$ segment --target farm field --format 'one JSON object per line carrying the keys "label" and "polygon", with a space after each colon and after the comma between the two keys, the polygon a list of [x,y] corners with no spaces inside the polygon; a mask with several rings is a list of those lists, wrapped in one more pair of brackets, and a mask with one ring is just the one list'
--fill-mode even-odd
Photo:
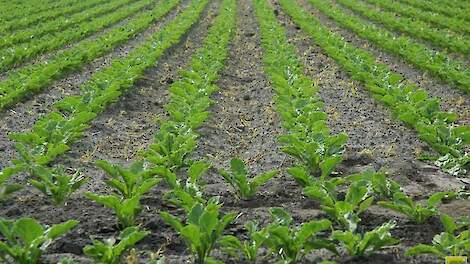
{"label": "farm field", "polygon": [[446,257],[470,255],[470,0],[179,0],[0,0],[0,263],[44,264],[97,263],[109,264],[246,263],[445,263]]}

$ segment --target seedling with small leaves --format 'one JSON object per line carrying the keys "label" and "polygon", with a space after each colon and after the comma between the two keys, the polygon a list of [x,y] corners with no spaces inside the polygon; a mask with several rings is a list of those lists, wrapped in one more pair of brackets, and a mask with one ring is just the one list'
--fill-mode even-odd
{"label": "seedling with small leaves", "polygon": [[11,177],[14,174],[19,170],[15,167],[4,168],[1,172],[0,170],[0,201],[4,201],[5,200],[13,193],[21,189],[23,185],[11,183],[7,183],[7,182]]}
{"label": "seedling with small leaves", "polygon": [[206,201],[203,195],[205,184],[202,180],[202,177],[210,167],[210,164],[200,161],[196,161],[191,164],[187,171],[187,178],[184,184],[178,179],[177,175],[168,169],[160,166],[152,169],[153,173],[164,178],[171,189],[171,190],[164,195],[165,199],[169,202],[188,211],[190,211],[196,203],[205,203]]}
{"label": "seedling with small leaves", "polygon": [[123,253],[124,253],[149,234],[150,232],[141,230],[137,227],[129,227],[120,232],[118,239],[113,237],[106,239],[102,241],[96,239],[92,237],[92,245],[85,246],[83,250],[86,255],[92,257],[95,261],[95,263],[102,264],[117,264],[121,263],[121,257]]}
{"label": "seedling with small leaves", "polygon": [[36,178],[31,179],[30,183],[39,190],[46,196],[51,198],[55,204],[59,205],[63,205],[70,196],[77,190],[86,182],[86,178],[79,172],[77,172],[71,175],[62,167],[54,168],[53,169],[40,165],[36,165],[31,170],[32,175]]}
{"label": "seedling with small leaves", "polygon": [[441,258],[445,258],[447,256],[468,256],[470,253],[470,230],[466,225],[466,230],[461,232],[457,234],[456,233],[465,226],[460,226],[458,222],[454,219],[446,214],[442,214],[440,218],[442,223],[444,227],[444,232],[433,237],[432,245],[420,244],[415,246],[411,248],[406,251],[405,255],[410,256],[422,254],[432,254],[437,256]]}
{"label": "seedling with small leaves", "polygon": [[365,233],[364,235],[350,231],[338,231],[340,230],[333,231],[332,238],[333,239],[340,242],[346,249],[351,256],[362,256],[371,254],[379,250],[385,246],[389,246],[397,244],[399,241],[391,236],[390,230],[394,228],[396,224],[393,222],[388,222],[376,228],[371,231]]}
{"label": "seedling with small leaves", "polygon": [[0,232],[3,237],[3,241],[0,241],[0,260],[8,264],[31,264],[38,263],[42,254],[51,243],[57,238],[66,233],[77,225],[78,221],[72,220],[49,227],[44,227],[35,219],[25,217],[14,221],[8,220],[1,218],[0,221]]}
{"label": "seedling with small leaves", "polygon": [[256,193],[259,187],[264,184],[277,175],[278,171],[274,170],[252,177],[250,177],[246,169],[245,163],[241,159],[233,158],[230,163],[231,169],[230,173],[222,169],[218,171],[223,177],[227,183],[231,185],[235,192],[238,198],[243,199],[249,199],[253,197]]}
{"label": "seedling with small leaves", "polygon": [[370,170],[366,170],[366,171],[356,174],[348,176],[347,179],[350,182],[356,182],[360,181],[365,183],[371,190],[374,194],[376,198],[391,199],[395,193],[400,192],[401,188],[399,184],[393,180],[387,177],[386,173],[382,172],[375,172]]}
{"label": "seedling with small leaves", "polygon": [[185,223],[178,218],[166,212],[161,212],[160,215],[166,223],[172,226],[175,230],[183,239],[195,257],[195,263],[199,264],[212,263],[219,263],[215,259],[210,256],[212,251],[218,242],[224,238],[223,232],[226,228],[236,217],[236,213],[230,213],[223,216],[220,215],[220,210],[221,206],[216,199],[210,199],[206,205],[197,202],[188,213],[187,218]]}
{"label": "seedling with small leaves", "polygon": [[308,121],[306,117],[300,116],[296,119],[302,119],[307,123],[306,126],[312,126],[304,129],[307,131],[301,131],[280,137],[279,142],[286,144],[282,149],[284,152],[298,159],[307,170],[310,175],[319,176],[323,179],[326,179],[334,170],[337,165],[342,161],[341,153],[348,138],[346,134],[342,134],[330,136],[324,122],[320,122],[317,120],[312,120]]}
{"label": "seedling with small leaves", "polygon": [[141,209],[140,198],[146,193],[160,182],[160,179],[154,177],[150,171],[145,169],[143,161],[134,162],[128,169],[119,165],[113,165],[104,161],[100,161],[96,164],[101,167],[108,175],[111,178],[104,182],[110,187],[113,188],[113,194],[109,195],[99,195],[89,192],[85,193],[86,197],[109,208],[114,210],[118,218],[121,229],[134,225],[136,217],[140,213]]}
{"label": "seedling with small leaves", "polygon": [[337,191],[337,186],[345,182],[343,179],[334,178],[326,181],[318,181],[304,189],[304,193],[307,197],[320,201],[322,210],[326,212],[331,219],[335,221],[346,229],[353,232],[356,230],[357,226],[361,219],[360,219],[359,215],[363,212],[373,203],[374,199],[370,192],[368,187],[365,183],[360,181],[351,183],[346,193],[344,200],[340,200]]}
{"label": "seedling with small leaves", "polygon": [[248,232],[249,239],[242,242],[236,237],[229,235],[224,237],[220,242],[224,249],[226,251],[230,254],[236,256],[241,253],[245,259],[253,263],[256,263],[259,253],[260,248],[265,244],[265,242],[268,238],[268,230],[265,228],[259,229],[258,223],[254,221],[249,221],[245,224],[245,228]]}
{"label": "seedling with small leaves", "polygon": [[392,201],[379,201],[378,204],[382,206],[403,214],[407,216],[414,221],[419,224],[426,222],[430,217],[435,216],[439,214],[438,207],[442,200],[446,198],[452,198],[458,195],[454,192],[438,192],[429,197],[425,204],[414,203],[413,199],[402,192],[396,192],[393,196]]}
{"label": "seedling with small leaves", "polygon": [[328,219],[318,220],[314,220],[304,223],[297,227],[293,223],[292,217],[285,211],[279,208],[271,208],[271,214],[274,222],[266,227],[268,234],[268,236],[265,243],[272,252],[278,255],[281,259],[280,263],[296,263],[312,251],[316,249],[320,249],[324,248],[336,253],[336,249],[334,243],[326,239],[318,237],[318,233],[331,229],[331,223]]}

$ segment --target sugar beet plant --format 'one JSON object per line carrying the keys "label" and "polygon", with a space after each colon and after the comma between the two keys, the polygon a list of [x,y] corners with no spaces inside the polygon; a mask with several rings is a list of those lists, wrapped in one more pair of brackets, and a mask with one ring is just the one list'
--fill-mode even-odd
{"label": "sugar beet plant", "polygon": [[42,254],[51,243],[57,238],[66,233],[77,225],[78,221],[72,220],[47,227],[43,226],[34,219],[25,217],[14,221],[4,219],[0,219],[0,232],[4,238],[0,243],[0,259],[3,263],[12,264],[31,264],[38,263]]}
{"label": "sugar beet plant", "polygon": [[[470,231],[468,222],[463,225],[451,217],[445,214],[441,214],[441,221],[444,227],[444,232],[435,236],[434,237],[431,245],[421,244],[415,246],[407,250],[405,255],[410,256],[422,254],[430,254],[435,255],[441,258],[445,258],[447,256],[466,256],[470,254]],[[460,230],[461,232],[457,234]]]}
{"label": "sugar beet plant", "polygon": [[306,255],[316,249],[320,249],[324,248],[336,253],[336,249],[334,243],[327,239],[319,236],[319,233],[330,230],[331,222],[326,219],[309,221],[298,226],[295,225],[291,216],[286,212],[279,208],[273,208],[271,211],[273,222],[266,227],[268,235],[265,243],[269,249],[281,259],[281,263],[289,264],[298,262]]}
{"label": "sugar beet plant", "polygon": [[113,165],[104,161],[100,161],[96,164],[103,169],[107,173],[110,178],[104,182],[113,189],[113,194],[107,195],[100,195],[89,192],[85,193],[86,197],[113,210],[118,218],[120,227],[123,228],[129,227],[135,224],[135,221],[142,208],[140,202],[142,196],[159,183],[160,179],[154,177],[150,171],[145,169],[144,162],[140,161],[133,163],[128,169],[119,165]]}
{"label": "sugar beet plant", "polygon": [[255,221],[248,221],[244,226],[248,234],[248,240],[240,241],[236,236],[228,235],[223,237],[220,241],[222,248],[229,254],[236,257],[242,257],[251,262],[256,263],[259,258],[260,250],[265,244],[265,243],[268,238],[268,230],[265,228],[259,228],[259,223]]}
{"label": "sugar beet plant", "polygon": [[221,206],[216,199],[210,199],[207,204],[195,203],[189,212],[185,221],[178,218],[166,212],[161,212],[161,216],[167,224],[171,226],[185,242],[195,257],[195,263],[201,264],[208,263],[220,263],[210,256],[210,255],[217,243],[224,238],[223,232],[232,221],[236,218],[237,214],[233,213],[226,214],[222,216],[220,214],[220,208]]}
{"label": "sugar beet plant", "polygon": [[279,173],[275,170],[271,171],[252,177],[249,176],[244,162],[240,158],[235,158],[231,160],[230,165],[231,170],[232,171],[228,172],[222,169],[218,171],[223,177],[226,182],[231,185],[235,192],[238,198],[243,199],[249,199],[253,197],[256,193],[259,187],[267,182]]}
{"label": "sugar beet plant", "polygon": [[88,256],[92,257],[95,261],[95,263],[102,264],[117,264],[121,263],[121,257],[123,253],[124,253],[142,239],[150,233],[147,231],[142,231],[137,227],[128,227],[122,231],[117,238],[113,237],[106,239],[102,241],[92,237],[92,245],[88,245],[84,247],[83,252]]}
{"label": "sugar beet plant", "polygon": [[50,169],[44,166],[39,165],[32,168],[32,174],[35,178],[30,179],[30,183],[48,197],[50,197],[56,205],[63,205],[69,197],[85,183],[87,179],[78,171],[73,174],[69,174],[63,167],[53,168],[55,169]]}
{"label": "sugar beet plant", "polygon": [[210,165],[204,162],[199,161],[192,164],[187,171],[187,178],[185,182],[178,178],[178,176],[167,168],[161,166],[152,169],[153,173],[165,179],[171,190],[165,193],[164,197],[169,203],[185,209],[185,211],[190,211],[193,206],[197,203],[205,203],[204,192],[205,183],[202,181],[202,177],[210,167]]}
{"label": "sugar beet plant", "polygon": [[424,204],[417,203],[413,201],[411,197],[408,196],[402,192],[395,192],[391,198],[391,201],[379,201],[378,204],[386,208],[396,211],[405,215],[417,223],[421,224],[428,220],[430,217],[435,216],[439,214],[438,207],[443,199],[448,199],[456,197],[458,195],[454,192],[438,192],[430,196]]}

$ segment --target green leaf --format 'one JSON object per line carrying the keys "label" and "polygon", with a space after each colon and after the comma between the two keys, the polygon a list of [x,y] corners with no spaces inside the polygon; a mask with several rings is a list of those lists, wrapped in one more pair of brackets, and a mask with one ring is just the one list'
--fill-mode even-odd
{"label": "green leaf", "polygon": [[285,211],[281,208],[271,208],[270,211],[271,215],[275,221],[275,222],[281,224],[279,225],[287,226],[291,224],[293,220],[291,216]]}
{"label": "green leaf", "polygon": [[325,179],[331,174],[338,164],[342,162],[342,157],[339,155],[334,155],[332,156],[331,156],[322,161],[319,166],[320,166],[321,172],[322,170],[321,177],[323,179]]}
{"label": "green leaf", "polygon": [[62,223],[54,225],[47,230],[46,229],[47,237],[50,239],[54,239],[66,233],[76,226],[79,222],[75,220],[69,220],[69,221]]}
{"label": "green leaf", "polygon": [[18,236],[27,246],[31,245],[34,240],[42,236],[44,232],[43,228],[35,219],[31,218],[23,217],[25,218],[21,218],[14,223],[12,232]]}
{"label": "green leaf", "polygon": [[411,256],[423,254],[431,254],[436,255],[443,258],[447,255],[443,253],[434,247],[429,245],[420,244],[408,249],[405,253],[405,256]]}

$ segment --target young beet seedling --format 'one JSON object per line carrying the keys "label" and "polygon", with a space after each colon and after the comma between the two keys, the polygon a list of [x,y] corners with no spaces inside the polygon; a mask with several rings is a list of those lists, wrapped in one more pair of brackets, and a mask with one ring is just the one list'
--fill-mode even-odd
{"label": "young beet seedling", "polygon": [[86,178],[83,177],[80,172],[70,175],[66,172],[64,168],[60,167],[56,169],[50,169],[42,165],[38,165],[31,168],[31,174],[37,178],[31,179],[30,183],[39,190],[45,195],[51,198],[56,205],[63,205],[70,196],[86,182]]}
{"label": "young beet seedling", "polygon": [[140,200],[143,195],[160,182],[160,179],[154,177],[149,171],[145,170],[143,161],[135,162],[128,169],[118,165],[112,165],[105,161],[100,161],[96,164],[103,169],[110,177],[110,179],[105,181],[106,184],[113,189],[114,193],[110,195],[98,195],[93,193],[87,192],[86,197],[109,208],[114,210],[118,218],[121,229],[134,225],[135,219],[141,210]]}
{"label": "young beet seedling", "polygon": [[0,219],[0,232],[5,240],[0,243],[0,259],[3,263],[14,264],[31,264],[38,263],[42,254],[54,239],[66,233],[77,225],[79,221],[71,220],[45,228],[34,219],[25,217],[14,221]]}
{"label": "young beet seedling", "polygon": [[433,240],[431,245],[420,244],[408,249],[405,255],[409,256],[423,254],[432,254],[444,258],[447,256],[466,256],[470,254],[470,229],[466,226],[467,230],[463,231],[456,236],[456,232],[464,226],[459,226],[453,218],[447,215],[443,214],[441,217],[441,221],[443,224],[445,231],[438,235],[434,236]]}
{"label": "young beet seedling", "polygon": [[171,190],[164,195],[165,199],[170,203],[183,208],[187,212],[191,210],[195,203],[206,203],[205,199],[203,195],[205,184],[202,180],[202,177],[210,167],[210,165],[201,161],[197,161],[192,163],[187,172],[187,179],[185,184],[181,183],[176,174],[164,167],[157,167],[152,169],[153,173],[164,178],[171,189]]}
{"label": "young beet seedling", "polygon": [[398,212],[404,214],[414,221],[419,224],[423,223],[433,216],[438,215],[438,207],[442,200],[446,198],[452,198],[458,195],[454,192],[438,192],[432,195],[427,201],[425,205],[415,203],[410,197],[406,195],[402,192],[396,192],[393,196],[393,201],[379,201],[378,204],[384,207]]}
{"label": "young beet seedling", "polygon": [[323,180],[330,175],[338,164],[342,161],[341,153],[348,138],[346,134],[340,134],[331,136],[326,133],[328,129],[324,122],[312,120],[308,125],[313,129],[308,132],[317,131],[321,131],[317,133],[309,133],[301,132],[293,133],[280,137],[278,140],[286,145],[281,149],[286,153],[294,157],[302,163],[302,166],[308,169],[308,173],[315,176],[320,176]]}
{"label": "young beet seedling", "polygon": [[367,232],[363,235],[350,231],[334,231],[332,235],[332,239],[339,241],[346,249],[350,255],[355,256],[362,256],[374,253],[375,251],[379,250],[385,246],[396,245],[399,241],[391,236],[390,232],[395,226],[395,222],[388,222],[378,227],[371,231]]}
{"label": "young beet seedling", "polygon": [[225,237],[222,233],[225,229],[236,217],[236,213],[230,213],[221,217],[219,212],[221,206],[216,199],[210,199],[206,205],[197,202],[189,212],[185,223],[176,217],[166,212],[161,212],[160,215],[166,223],[172,226],[175,230],[184,240],[192,252],[196,259],[195,263],[199,264],[212,263],[218,263],[218,261],[210,257],[211,252],[219,241]]}
{"label": "young beet seedling", "polygon": [[241,253],[245,259],[255,264],[258,258],[259,250],[265,243],[268,238],[268,230],[265,228],[259,230],[257,222],[249,221],[245,224],[245,228],[248,232],[249,239],[242,242],[235,236],[228,235],[221,239],[220,243],[227,252],[231,255],[237,256]]}
{"label": "young beet seedling", "polygon": [[128,227],[122,231],[117,239],[113,237],[106,239],[102,242],[92,237],[92,241],[93,245],[89,245],[85,246],[83,250],[86,255],[91,257],[95,259],[95,263],[104,264],[117,264],[121,263],[121,258],[122,254],[133,246],[139,241],[149,234],[151,232],[145,231],[141,231],[136,227]]}
{"label": "young beet seedling", "polygon": [[374,199],[370,192],[368,187],[365,182],[360,181],[351,183],[346,193],[344,200],[339,200],[337,192],[337,186],[345,182],[341,179],[332,178],[334,179],[323,181],[318,181],[305,188],[303,192],[308,197],[316,200],[320,202],[322,210],[326,212],[331,219],[335,221],[346,229],[352,232],[356,230],[357,226],[361,219],[360,219],[359,215],[363,212],[373,203]]}
{"label": "young beet seedling", "polygon": [[331,225],[330,221],[326,219],[318,220],[314,220],[304,223],[297,227],[293,225],[292,217],[286,212],[279,208],[273,208],[270,213],[275,221],[266,227],[268,234],[265,244],[270,248],[271,252],[277,254],[283,261],[279,263],[293,264],[298,262],[307,254],[316,249],[326,249],[332,252],[337,253],[334,243],[326,239],[317,237],[317,233],[330,229]]}
{"label": "young beet seedling", "polygon": [[13,193],[21,189],[23,185],[17,184],[11,184],[7,183],[8,179],[18,170],[15,168],[6,168],[2,170],[4,171],[0,171],[0,202],[5,200]]}
{"label": "young beet seedling", "polygon": [[387,177],[386,173],[382,172],[376,172],[369,170],[364,171],[358,174],[351,175],[347,177],[348,182],[357,182],[361,181],[362,182],[371,189],[374,194],[376,198],[391,199],[395,193],[400,192],[401,188],[399,184],[393,180]]}
{"label": "young beet seedling", "polygon": [[243,199],[249,199],[253,197],[256,193],[259,187],[264,184],[272,178],[277,175],[278,171],[274,170],[250,178],[246,169],[244,162],[241,159],[235,158],[230,161],[231,169],[230,173],[224,170],[219,171],[227,183],[229,183],[235,191],[238,198]]}

